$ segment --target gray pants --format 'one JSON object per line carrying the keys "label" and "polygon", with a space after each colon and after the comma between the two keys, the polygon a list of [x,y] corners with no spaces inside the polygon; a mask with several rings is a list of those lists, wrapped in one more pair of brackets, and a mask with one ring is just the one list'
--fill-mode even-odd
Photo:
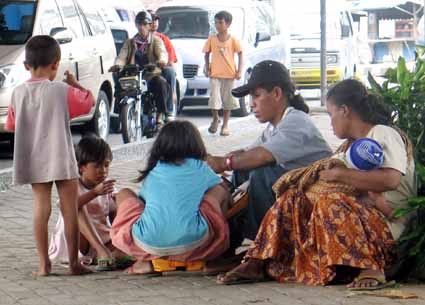
{"label": "gray pants", "polygon": [[250,183],[248,191],[249,197],[249,202],[243,221],[243,237],[254,241],[263,218],[269,209],[274,203],[276,199],[272,187],[276,180],[282,176],[287,171],[279,165],[275,165],[273,166],[266,166],[254,169],[250,171],[238,171],[234,173],[233,179],[233,183],[238,186],[249,179]]}

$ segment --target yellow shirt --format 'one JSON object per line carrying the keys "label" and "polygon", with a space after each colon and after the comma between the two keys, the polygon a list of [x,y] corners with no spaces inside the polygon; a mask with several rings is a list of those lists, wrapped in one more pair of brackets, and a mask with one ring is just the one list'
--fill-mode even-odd
{"label": "yellow shirt", "polygon": [[203,53],[211,53],[210,73],[210,77],[217,78],[231,79],[235,79],[236,71],[236,67],[234,58],[235,54],[242,52],[241,46],[238,40],[232,36],[222,43],[218,38],[216,34],[208,38],[203,49]]}

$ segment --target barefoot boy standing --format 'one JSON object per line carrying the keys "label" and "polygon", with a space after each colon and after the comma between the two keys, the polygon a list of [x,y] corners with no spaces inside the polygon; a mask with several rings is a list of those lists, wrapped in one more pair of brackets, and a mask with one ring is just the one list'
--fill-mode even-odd
{"label": "barefoot boy standing", "polygon": [[70,128],[70,121],[72,117],[88,113],[94,104],[94,100],[92,94],[81,86],[72,74],[67,71],[65,83],[54,81],[57,74],[61,55],[60,47],[56,40],[49,36],[42,35],[32,37],[27,43],[25,49],[25,68],[31,72],[31,79],[16,87],[13,92],[5,128],[15,132],[13,171],[13,179],[15,184],[31,184],[35,201],[33,214],[34,232],[39,260],[39,270],[33,275],[46,276],[51,273],[51,264],[48,254],[48,222],[51,212],[51,198],[52,184],[56,185],[61,203],[60,207],[64,220],[66,241],[68,246],[70,274],[77,275],[92,272],[80,264],[78,259],[79,239],[79,233],[77,219],[77,203],[78,173]]}

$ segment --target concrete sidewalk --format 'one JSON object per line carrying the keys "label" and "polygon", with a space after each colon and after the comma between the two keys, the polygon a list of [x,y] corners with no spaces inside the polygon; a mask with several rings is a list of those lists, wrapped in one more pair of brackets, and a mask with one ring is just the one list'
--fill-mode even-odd
{"label": "concrete sidewalk", "polygon": [[[33,278],[30,272],[37,269],[37,258],[32,231],[32,213],[33,199],[30,187],[11,187],[0,194],[0,304],[64,304],[113,304],[117,305],[144,304],[221,304],[385,304],[425,304],[425,294],[422,286],[409,285],[401,289],[417,294],[421,299],[403,301],[359,295],[349,295],[344,286],[332,287],[309,287],[293,284],[280,284],[273,282],[234,286],[223,286],[215,284],[215,277],[208,277],[193,273],[177,272],[154,278],[126,275],[119,271],[98,273],[82,277],[65,276],[66,269],[58,265],[53,265],[53,271],[61,275],[44,278]],[[229,151],[249,145],[260,133],[265,126],[259,124],[254,117],[248,117],[231,124],[231,136],[223,137],[208,135],[204,130],[202,133],[209,152],[213,154],[223,154]],[[118,180],[118,188],[127,187],[137,190],[138,186],[130,181],[137,176],[137,169],[141,169],[149,147],[149,142],[143,146],[127,146],[138,152],[141,160],[123,161],[113,161],[110,176]],[[333,136],[327,115],[322,113],[312,115],[313,120],[334,148],[341,142]],[[54,203],[50,225],[51,229],[56,222],[58,210]]]}

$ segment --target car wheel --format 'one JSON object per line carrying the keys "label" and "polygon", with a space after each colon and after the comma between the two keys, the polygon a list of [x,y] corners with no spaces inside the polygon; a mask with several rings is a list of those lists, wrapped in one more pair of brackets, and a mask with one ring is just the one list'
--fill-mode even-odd
{"label": "car wheel", "polygon": [[108,137],[109,133],[109,126],[110,122],[109,111],[109,100],[107,95],[103,90],[99,91],[97,104],[95,112],[92,120],[89,125],[89,130],[94,133],[98,136],[106,141]]}

